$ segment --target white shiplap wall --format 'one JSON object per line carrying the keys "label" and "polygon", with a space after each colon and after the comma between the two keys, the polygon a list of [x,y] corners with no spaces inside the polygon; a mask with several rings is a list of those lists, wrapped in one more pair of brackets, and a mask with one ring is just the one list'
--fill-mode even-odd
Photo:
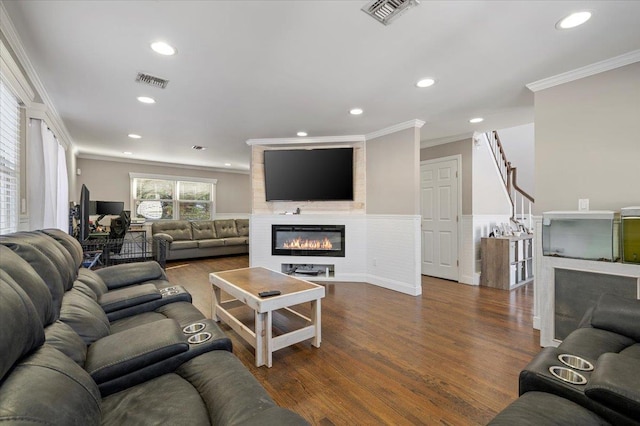
{"label": "white shiplap wall", "polygon": [[[420,264],[420,216],[347,214],[250,215],[250,265],[264,267],[280,271],[283,264],[289,263],[312,264],[335,264],[335,274],[334,278],[318,277],[313,279],[321,280],[366,282],[408,294],[417,295],[421,294]],[[271,256],[271,224],[320,224],[345,225],[345,257]]]}
{"label": "white shiplap wall", "polygon": [[420,215],[367,215],[367,282],[408,294],[413,295],[418,295],[422,294],[421,279],[421,264]]}

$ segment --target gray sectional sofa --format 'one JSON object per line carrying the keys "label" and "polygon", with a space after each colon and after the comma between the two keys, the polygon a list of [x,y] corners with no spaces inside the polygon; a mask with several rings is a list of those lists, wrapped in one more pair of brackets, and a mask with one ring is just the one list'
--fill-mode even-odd
{"label": "gray sectional sofa", "polygon": [[558,347],[546,347],[520,372],[519,389],[520,397],[494,418],[488,425],[495,426],[510,425],[555,426],[578,425],[582,426],[601,425],[640,426],[640,301],[621,297],[611,294],[603,294],[598,301],[585,315],[579,327],[568,335]]}
{"label": "gray sectional sofa", "polygon": [[[207,318],[190,303],[191,297],[185,289],[170,283],[161,267],[153,261],[112,266],[95,271],[79,267],[83,261],[82,247],[73,238],[57,229],[0,235],[0,425],[98,426],[102,425],[287,426],[308,424],[301,416],[275,404],[262,386],[232,353],[231,341],[213,320]],[[109,316],[118,311],[117,319]]]}
{"label": "gray sectional sofa", "polygon": [[[154,240],[162,240],[166,244],[154,244],[154,250],[165,250],[164,260],[172,260],[249,253],[249,219],[219,219],[215,220],[198,221],[176,220],[168,220],[152,223],[152,233]],[[159,253],[155,253],[157,259]]]}

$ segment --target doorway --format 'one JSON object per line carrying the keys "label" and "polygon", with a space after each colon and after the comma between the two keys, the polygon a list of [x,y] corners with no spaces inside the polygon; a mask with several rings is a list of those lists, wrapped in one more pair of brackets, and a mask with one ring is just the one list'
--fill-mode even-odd
{"label": "doorway", "polygon": [[459,239],[459,227],[461,212],[461,196],[460,179],[461,155],[421,161],[421,219],[422,249],[421,270],[422,274],[451,280],[459,281],[459,259],[458,255]]}

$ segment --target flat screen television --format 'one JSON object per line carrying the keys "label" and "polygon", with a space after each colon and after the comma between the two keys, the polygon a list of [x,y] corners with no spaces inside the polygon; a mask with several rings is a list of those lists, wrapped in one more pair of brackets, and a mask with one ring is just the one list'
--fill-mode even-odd
{"label": "flat screen television", "polygon": [[350,201],[354,200],[353,175],[353,148],[328,148],[326,149],[268,150],[264,152],[264,166],[266,201]]}
{"label": "flat screen television", "polygon": [[124,209],[124,202],[110,201],[96,201],[95,214],[102,215],[119,215]]}

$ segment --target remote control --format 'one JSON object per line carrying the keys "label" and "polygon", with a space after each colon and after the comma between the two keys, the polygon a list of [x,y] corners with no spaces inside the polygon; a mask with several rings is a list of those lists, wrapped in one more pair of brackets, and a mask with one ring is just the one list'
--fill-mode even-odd
{"label": "remote control", "polygon": [[271,291],[266,291],[258,293],[260,297],[268,297],[280,295],[282,293],[278,290],[269,290]]}

